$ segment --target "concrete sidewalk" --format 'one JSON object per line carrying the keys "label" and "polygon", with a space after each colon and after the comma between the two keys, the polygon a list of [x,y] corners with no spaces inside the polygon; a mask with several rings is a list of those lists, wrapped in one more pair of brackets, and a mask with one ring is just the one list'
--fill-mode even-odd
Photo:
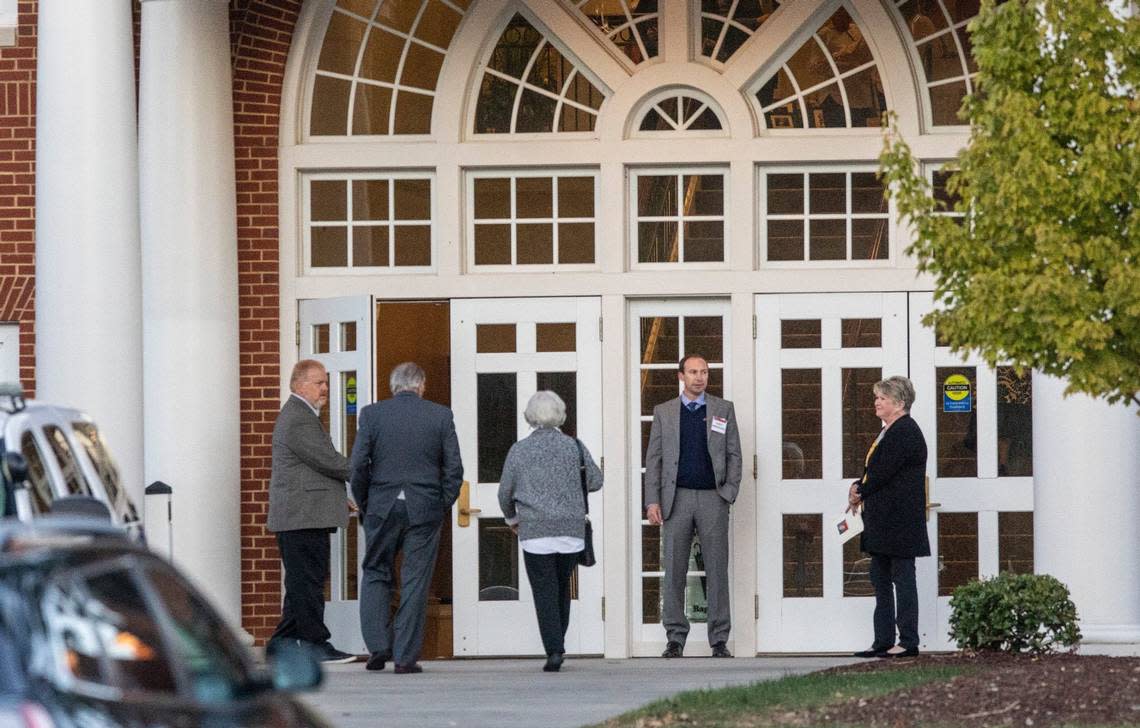
{"label": "concrete sidewalk", "polygon": [[858,661],[850,658],[813,656],[730,659],[699,658],[606,660],[598,658],[568,658],[561,673],[542,673],[543,659],[484,659],[422,662],[424,673],[416,675],[395,675],[390,664],[384,672],[367,672],[363,663],[327,666],[325,683],[319,691],[302,697],[338,728],[410,727],[437,728],[491,726],[499,728],[569,728],[596,723],[656,700],[685,690],[746,684]]}

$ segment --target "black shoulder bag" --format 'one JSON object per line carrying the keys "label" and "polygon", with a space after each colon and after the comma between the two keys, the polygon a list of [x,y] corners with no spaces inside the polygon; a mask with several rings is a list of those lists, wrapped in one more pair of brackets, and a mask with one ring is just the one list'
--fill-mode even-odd
{"label": "black shoulder bag", "polygon": [[596,558],[594,550],[592,525],[589,518],[588,490],[585,458],[582,444],[578,439],[574,439],[578,450],[580,479],[585,509],[585,518],[584,547],[578,556],[578,565],[590,567],[596,564]]}

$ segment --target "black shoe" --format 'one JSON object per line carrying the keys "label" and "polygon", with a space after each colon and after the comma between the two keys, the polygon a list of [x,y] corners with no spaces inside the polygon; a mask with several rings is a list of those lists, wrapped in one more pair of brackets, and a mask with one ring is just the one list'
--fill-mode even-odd
{"label": "black shoe", "polygon": [[732,655],[726,646],[725,642],[721,641],[712,646],[712,657],[719,658],[731,658]]}
{"label": "black shoe", "polygon": [[662,658],[678,658],[682,656],[683,652],[683,646],[681,643],[674,641],[669,641],[666,648],[662,654]]}
{"label": "black shoe", "polygon": [[559,652],[554,652],[549,655],[543,668],[543,672],[558,672],[563,663],[564,657],[563,653]]}
{"label": "black shoe", "polygon": [[323,664],[344,664],[353,662],[357,659],[356,655],[343,652],[337,649],[328,642],[316,646],[318,658]]}
{"label": "black shoe", "polygon": [[386,661],[392,657],[388,654],[379,652],[372,652],[369,657],[366,664],[366,670],[373,671],[380,671],[385,669]]}
{"label": "black shoe", "polygon": [[909,648],[891,648],[894,649],[900,649],[900,651],[893,652],[889,650],[882,653],[880,656],[890,658],[896,658],[915,657],[919,655],[919,649],[916,647],[911,647]]}
{"label": "black shoe", "polygon": [[863,650],[852,653],[852,656],[860,658],[879,658],[887,656],[887,648],[877,648],[873,646],[867,650]]}
{"label": "black shoe", "polygon": [[396,664],[394,667],[394,674],[415,674],[423,672],[423,668],[417,663],[413,663],[408,665],[404,665]]}

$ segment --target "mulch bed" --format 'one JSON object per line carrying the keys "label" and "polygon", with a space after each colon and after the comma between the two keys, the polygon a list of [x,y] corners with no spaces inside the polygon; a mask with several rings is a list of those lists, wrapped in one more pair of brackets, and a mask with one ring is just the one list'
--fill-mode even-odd
{"label": "mulch bed", "polygon": [[776,719],[787,725],[853,724],[897,728],[924,726],[1055,726],[1074,724],[1105,726],[1140,725],[1140,658],[1072,655],[1068,654],[1037,657],[996,653],[958,653],[951,655],[925,655],[914,658],[874,660],[830,670],[836,672],[908,669],[921,666],[962,666],[966,673],[950,680],[935,682],[884,696],[865,699],[854,698],[814,710],[783,714]]}

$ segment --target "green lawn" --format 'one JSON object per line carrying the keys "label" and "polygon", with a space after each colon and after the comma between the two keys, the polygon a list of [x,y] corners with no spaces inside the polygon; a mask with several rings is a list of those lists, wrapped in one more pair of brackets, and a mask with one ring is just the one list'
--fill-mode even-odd
{"label": "green lawn", "polygon": [[606,728],[662,726],[763,726],[771,723],[764,717],[791,710],[815,707],[856,696],[871,697],[937,680],[946,680],[964,672],[960,667],[940,667],[845,674],[809,674],[721,689],[692,691],[654,702],[601,724]]}

